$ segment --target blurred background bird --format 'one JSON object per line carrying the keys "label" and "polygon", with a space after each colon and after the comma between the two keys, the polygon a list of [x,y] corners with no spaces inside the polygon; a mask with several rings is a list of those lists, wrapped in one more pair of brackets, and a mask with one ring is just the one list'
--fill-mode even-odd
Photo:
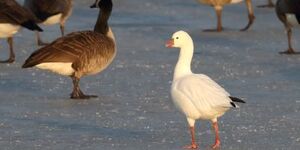
{"label": "blurred background bird", "polygon": [[[25,0],[24,2],[24,6],[30,10],[36,17],[38,23],[42,23],[44,25],[51,25],[58,24],[60,25],[61,35],[64,36],[65,28],[65,23],[67,19],[68,19],[72,12],[73,2],[73,0]],[[45,45],[48,43],[43,42],[38,32],[37,33],[37,44],[41,46],[41,45]]]}
{"label": "blurred background bird", "polygon": [[[224,5],[233,4],[234,4],[244,1],[242,0],[196,0],[199,2],[203,4],[209,5],[213,7],[214,7],[217,17],[217,28],[215,29],[208,29],[203,31],[212,31],[221,32],[223,30],[222,21],[222,12]],[[246,31],[253,23],[255,18],[252,6],[252,1],[250,0],[245,0],[247,6],[248,14],[248,24],[240,31]]]}
{"label": "blurred background bird", "polygon": [[292,28],[295,27],[299,27],[300,25],[300,0],[278,0],[276,4],[276,13],[280,21],[284,24],[288,39],[288,49],[285,51],[279,53],[284,54],[299,54],[299,52],[295,52],[295,51],[292,46]]}
{"label": "blurred background bird", "polygon": [[41,32],[42,30],[36,23],[33,15],[28,10],[24,8],[14,0],[0,0],[0,38],[7,38],[7,43],[8,41],[10,51],[9,58],[5,60],[0,61],[0,63],[11,63],[15,61],[15,55],[13,47],[13,35],[17,33],[21,27],[23,27],[33,31]]}
{"label": "blurred background bird", "polygon": [[58,74],[71,77],[73,82],[73,90],[70,96],[73,99],[86,99],[96,97],[98,96],[93,95],[87,95],[82,92],[79,85],[80,78],[87,75],[92,75],[101,72],[109,66],[113,60],[116,54],[116,45],[114,36],[112,31],[108,24],[108,20],[111,14],[113,5],[111,0],[96,0],[94,4],[90,8],[98,8],[100,9],[96,24],[93,31],[80,31],[71,33],[63,37],[59,38],[53,42],[48,45],[39,49],[33,53],[31,55],[24,63],[23,68],[36,67],[42,69],[49,70]]}

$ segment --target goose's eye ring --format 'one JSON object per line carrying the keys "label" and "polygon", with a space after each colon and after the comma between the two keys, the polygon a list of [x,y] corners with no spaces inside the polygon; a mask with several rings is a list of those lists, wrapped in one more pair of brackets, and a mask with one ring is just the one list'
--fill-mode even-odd
{"label": "goose's eye ring", "polygon": [[179,39],[179,37],[176,37],[176,39]]}

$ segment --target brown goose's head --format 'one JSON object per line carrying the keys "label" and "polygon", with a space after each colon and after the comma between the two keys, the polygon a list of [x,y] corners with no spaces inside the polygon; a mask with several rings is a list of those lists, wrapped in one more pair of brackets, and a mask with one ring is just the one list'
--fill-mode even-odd
{"label": "brown goose's head", "polygon": [[112,6],[113,6],[112,0],[95,0],[95,3],[89,7],[92,8],[98,8],[110,11],[112,10]]}

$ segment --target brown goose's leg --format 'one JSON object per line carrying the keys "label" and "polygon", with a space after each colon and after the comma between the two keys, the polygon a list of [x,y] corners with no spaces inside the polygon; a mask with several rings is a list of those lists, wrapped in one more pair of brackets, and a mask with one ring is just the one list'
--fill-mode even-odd
{"label": "brown goose's leg", "polygon": [[0,61],[0,63],[13,63],[15,60],[15,55],[13,49],[13,37],[8,37],[7,39],[7,43],[8,41],[10,51],[10,55],[9,59],[8,59],[4,61]]}
{"label": "brown goose's leg", "polygon": [[217,16],[217,28],[215,29],[207,29],[203,31],[205,32],[221,32],[223,30],[222,23],[222,11],[223,7],[218,5],[219,6],[215,6],[214,8]]}
{"label": "brown goose's leg", "polygon": [[268,0],[268,4],[262,5],[257,6],[257,7],[262,8],[267,8],[265,7],[271,8],[275,7],[274,2],[273,4],[272,0]]}
{"label": "brown goose's leg", "polygon": [[241,31],[245,31],[249,29],[249,28],[253,23],[255,19],[255,18],[254,14],[251,0],[246,0],[246,3],[248,11],[248,19],[249,19],[248,23],[245,28],[241,29]]}
{"label": "brown goose's leg", "polygon": [[65,23],[63,22],[60,23],[60,28],[62,36],[64,36],[65,28]]}
{"label": "brown goose's leg", "polygon": [[82,94],[84,93],[80,90],[79,83],[80,79],[74,76],[71,77],[73,81],[73,91],[70,96],[72,96],[69,98],[74,99],[84,99],[95,98],[98,96],[92,95],[88,95]]}
{"label": "brown goose's leg", "polygon": [[294,51],[294,49],[292,47],[292,32],[291,27],[287,26],[289,27],[286,27],[287,34],[288,38],[288,46],[289,46],[287,50],[283,52],[280,52],[280,54],[300,54],[300,53]]}
{"label": "brown goose's leg", "polygon": [[44,46],[50,44],[45,42],[44,43],[41,39],[40,34],[37,30],[36,34],[37,38],[37,42],[38,46]]}

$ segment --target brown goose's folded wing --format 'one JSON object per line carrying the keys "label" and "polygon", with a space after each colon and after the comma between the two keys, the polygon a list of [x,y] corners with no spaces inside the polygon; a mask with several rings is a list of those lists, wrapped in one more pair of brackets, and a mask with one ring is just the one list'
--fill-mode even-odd
{"label": "brown goose's folded wing", "polygon": [[[102,39],[107,39],[104,35],[90,31],[84,31],[80,32],[75,32],[67,35],[56,40],[50,44],[36,51],[27,59],[22,67],[25,68],[32,67],[41,63],[52,62],[69,62],[73,63],[77,61],[83,57],[83,55],[90,55],[95,54],[99,51],[101,51],[101,47],[105,47],[105,42],[100,42],[104,40]],[[87,57],[91,58],[94,56],[88,56]]]}

